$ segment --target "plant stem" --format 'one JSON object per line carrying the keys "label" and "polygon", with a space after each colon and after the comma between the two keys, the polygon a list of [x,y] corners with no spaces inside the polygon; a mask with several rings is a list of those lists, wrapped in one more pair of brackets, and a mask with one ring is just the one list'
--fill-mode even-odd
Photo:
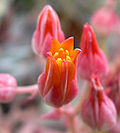
{"label": "plant stem", "polygon": [[75,120],[76,116],[74,115],[71,107],[66,107],[68,108],[62,108],[58,109],[62,112],[62,115],[63,113],[66,120],[68,122],[69,130],[70,128],[70,133],[77,133],[77,129],[75,124]]}
{"label": "plant stem", "polygon": [[76,106],[72,108],[68,107],[67,109],[63,109],[63,107],[61,110],[66,118],[68,122],[71,133],[78,133],[78,129],[76,127],[76,116],[77,114],[80,110],[81,104],[84,99],[86,96],[88,92],[88,87],[87,86],[89,82],[85,81],[83,84],[83,86],[80,92],[80,96],[79,94],[80,100],[78,100],[78,102]]}
{"label": "plant stem", "polygon": [[71,133],[77,133],[76,130],[74,121],[74,117],[68,117],[69,129],[70,127]]}
{"label": "plant stem", "polygon": [[38,90],[38,85],[36,83],[35,85],[25,86],[20,86],[16,89],[16,93],[20,94],[29,93],[32,95],[33,95],[37,94]]}
{"label": "plant stem", "polygon": [[87,97],[89,90],[88,91],[89,87],[88,89],[89,82],[85,81],[84,80],[83,86],[80,92],[79,98],[80,98],[78,101],[78,102],[74,108],[73,111],[73,112],[75,116],[78,112],[79,113],[83,100]]}

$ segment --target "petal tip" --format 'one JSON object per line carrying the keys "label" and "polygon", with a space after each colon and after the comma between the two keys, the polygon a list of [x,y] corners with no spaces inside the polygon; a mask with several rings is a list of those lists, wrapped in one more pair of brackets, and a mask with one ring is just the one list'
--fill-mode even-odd
{"label": "petal tip", "polygon": [[92,26],[87,23],[85,23],[83,27],[84,27],[84,30],[89,31],[93,31],[93,30]]}
{"label": "petal tip", "polygon": [[52,6],[48,4],[49,5],[47,5],[43,8],[48,11],[49,10],[53,10]]}
{"label": "petal tip", "polygon": [[74,37],[72,36],[73,37],[69,37],[67,40],[74,42]]}

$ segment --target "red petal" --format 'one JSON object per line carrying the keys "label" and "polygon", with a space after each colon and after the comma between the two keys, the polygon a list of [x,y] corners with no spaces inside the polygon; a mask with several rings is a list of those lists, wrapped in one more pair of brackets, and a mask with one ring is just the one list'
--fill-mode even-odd
{"label": "red petal", "polygon": [[38,81],[38,85],[41,97],[43,97],[43,92],[46,78],[45,72],[44,72],[39,76]]}
{"label": "red petal", "polygon": [[98,52],[99,48],[98,50],[98,45],[96,37],[94,32],[92,28],[92,27],[87,24],[84,25],[84,26],[82,35],[81,40],[80,46],[83,51],[87,53],[91,52],[91,49],[93,53]]}

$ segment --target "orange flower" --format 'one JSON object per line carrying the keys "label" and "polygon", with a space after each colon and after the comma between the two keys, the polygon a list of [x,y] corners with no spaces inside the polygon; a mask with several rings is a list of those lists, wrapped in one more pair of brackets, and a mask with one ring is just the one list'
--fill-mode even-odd
{"label": "orange flower", "polygon": [[44,99],[46,103],[56,107],[59,107],[70,102],[76,95],[78,90],[77,88],[76,71],[76,59],[78,55],[80,52],[80,50],[78,49],[73,50],[73,48],[74,40],[73,37],[69,38],[60,44],[56,39],[53,39],[52,44],[52,46],[50,52],[48,53],[48,57],[46,66],[46,70],[40,76],[38,80],[38,84],[40,92],[40,94]]}

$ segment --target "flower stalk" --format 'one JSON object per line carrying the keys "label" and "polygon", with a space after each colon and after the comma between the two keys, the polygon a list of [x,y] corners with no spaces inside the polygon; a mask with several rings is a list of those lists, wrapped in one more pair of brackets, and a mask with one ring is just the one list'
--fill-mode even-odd
{"label": "flower stalk", "polygon": [[31,98],[37,95],[38,91],[38,85],[36,84],[28,86],[18,86],[16,90],[16,93],[19,94],[23,94],[30,93],[32,95],[30,96]]}
{"label": "flower stalk", "polygon": [[80,92],[79,99],[76,105],[73,109],[74,115],[77,115],[79,113],[83,100],[87,97],[89,90],[89,82],[85,80],[83,84],[83,87],[82,87]]}

